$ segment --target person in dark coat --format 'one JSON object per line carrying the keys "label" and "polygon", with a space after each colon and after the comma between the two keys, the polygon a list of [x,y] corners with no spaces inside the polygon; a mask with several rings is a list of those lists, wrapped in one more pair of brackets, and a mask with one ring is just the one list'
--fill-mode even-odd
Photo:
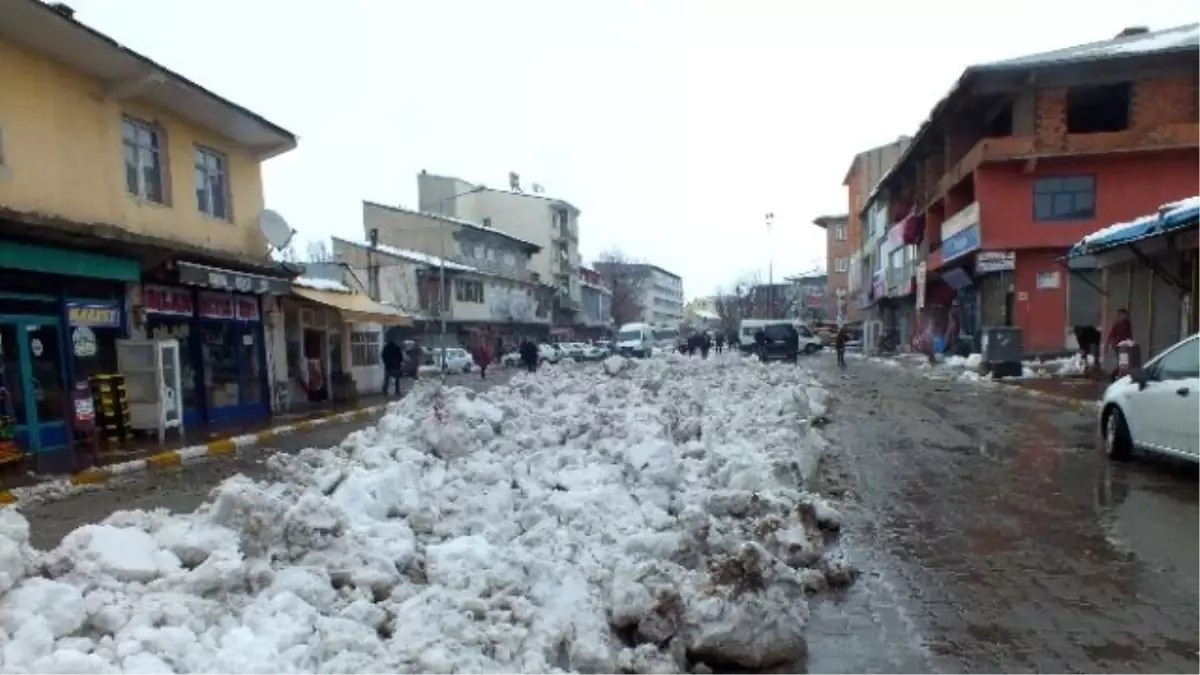
{"label": "person in dark coat", "polygon": [[700,335],[699,346],[702,358],[707,359],[712,346],[712,340],[710,336],[706,331]]}
{"label": "person in dark coat", "polygon": [[793,326],[787,325],[787,341],[788,359],[794,363],[798,363],[799,347],[799,331]]}
{"label": "person in dark coat", "polygon": [[1113,352],[1116,364],[1110,374],[1110,379],[1114,381],[1118,378],[1120,372],[1119,347],[1124,341],[1132,341],[1133,337],[1132,326],[1127,309],[1122,308],[1117,310],[1117,319],[1110,328],[1105,344],[1106,350]]}
{"label": "person in dark coat", "polygon": [[844,368],[846,366],[845,355],[846,345],[848,341],[848,332],[844,326],[838,326],[834,340],[837,359],[837,365]]}
{"label": "person in dark coat", "polygon": [[403,370],[403,354],[399,345],[393,340],[389,340],[382,350],[381,357],[384,367],[385,378],[383,384],[383,394],[387,396],[389,382],[394,382],[394,394],[399,396],[401,386],[400,381]]}
{"label": "person in dark coat", "polygon": [[723,351],[725,343],[725,337],[723,333],[718,333],[715,340],[715,345],[717,354],[721,354]]}
{"label": "person in dark coat", "polygon": [[527,337],[521,341],[519,348],[519,355],[528,372],[532,373],[537,370],[538,362],[538,346],[531,341]]}
{"label": "person in dark coat", "polygon": [[754,334],[754,340],[757,352],[761,360],[766,360],[766,348],[767,342],[766,335],[763,329],[757,329]]}

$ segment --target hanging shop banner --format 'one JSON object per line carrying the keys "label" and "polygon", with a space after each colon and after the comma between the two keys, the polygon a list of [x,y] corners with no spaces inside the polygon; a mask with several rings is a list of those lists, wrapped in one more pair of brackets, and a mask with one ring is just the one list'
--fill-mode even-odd
{"label": "hanging shop banner", "polygon": [[1015,269],[1015,252],[1011,251],[981,251],[976,255],[975,268],[976,274],[981,274],[1005,271],[1011,271]]}
{"label": "hanging shop banner", "polygon": [[191,290],[187,289],[153,285],[144,285],[143,290],[143,302],[147,313],[162,315],[183,316],[192,316],[194,312]]}
{"label": "hanging shop banner", "polygon": [[222,290],[258,294],[273,294],[282,295],[290,292],[290,284],[287,280],[211,267],[187,262],[177,262],[180,283]]}
{"label": "hanging shop banner", "polygon": [[925,302],[927,267],[926,262],[922,261],[917,266],[915,272],[915,278],[916,292],[915,305],[917,310],[921,310],[924,306]]}
{"label": "hanging shop banner", "polygon": [[972,225],[943,240],[942,250],[945,263],[978,249],[981,243],[980,238],[980,233],[978,225]]}
{"label": "hanging shop banner", "polygon": [[241,321],[256,321],[260,320],[260,315],[259,306],[257,298],[251,297],[235,297],[235,318]]}
{"label": "hanging shop banner", "polygon": [[232,295],[202,292],[199,296],[199,314],[201,318],[212,319],[235,319],[234,299]]}
{"label": "hanging shop banner", "polygon": [[69,324],[76,327],[115,328],[120,327],[122,318],[120,305],[116,303],[90,302],[68,302],[67,307]]}

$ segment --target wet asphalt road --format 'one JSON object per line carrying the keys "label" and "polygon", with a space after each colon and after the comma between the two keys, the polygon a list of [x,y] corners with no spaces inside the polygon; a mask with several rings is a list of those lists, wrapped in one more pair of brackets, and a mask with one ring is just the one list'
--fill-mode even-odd
{"label": "wet asphalt road", "polygon": [[1198,672],[1197,472],[1194,466],[1142,457],[1124,466],[1110,463],[1097,451],[1094,411],[1078,412],[1007,389],[928,379],[904,370],[854,359],[843,374],[829,357],[808,360],[835,397],[828,436],[838,445],[851,508],[842,543],[865,574],[843,595],[814,599],[810,639],[810,672]]}
{"label": "wet asphalt road", "polygon": [[[110,482],[97,490],[84,492],[59,501],[31,505],[21,510],[30,522],[32,545],[42,549],[54,548],[67,533],[82,525],[100,521],[115,511],[164,508],[176,513],[192,511],[206,500],[211,490],[227,478],[240,474],[256,479],[266,477],[265,459],[276,452],[294,453],[308,447],[329,447],[337,445],[351,432],[372,425],[374,421],[356,421],[347,423],[325,425],[304,433],[279,436],[272,445],[250,450],[233,457],[166,470],[152,472]],[[489,371],[488,380],[481,380],[477,374],[448,376],[448,380],[458,385],[477,389],[505,382],[515,370],[503,368]]]}

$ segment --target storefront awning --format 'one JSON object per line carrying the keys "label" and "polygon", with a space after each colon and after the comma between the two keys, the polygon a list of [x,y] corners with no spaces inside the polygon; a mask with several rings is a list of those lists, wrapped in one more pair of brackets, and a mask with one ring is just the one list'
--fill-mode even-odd
{"label": "storefront awning", "polygon": [[1200,217],[1200,195],[1164,205],[1155,213],[1142,216],[1132,221],[1114,224],[1088,235],[1071,247],[1067,254],[1068,258],[1090,255],[1120,246],[1129,245],[1147,239],[1163,235],[1195,225]]}
{"label": "storefront awning", "polygon": [[346,322],[357,323],[377,323],[396,326],[407,326],[412,324],[411,318],[403,314],[396,308],[373,301],[368,297],[359,293],[348,293],[333,291],[325,291],[294,286],[291,291],[298,296],[337,310]]}

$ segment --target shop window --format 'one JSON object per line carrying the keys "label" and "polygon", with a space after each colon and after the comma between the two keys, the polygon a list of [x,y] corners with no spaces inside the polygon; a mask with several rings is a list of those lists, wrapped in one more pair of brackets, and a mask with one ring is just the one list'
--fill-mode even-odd
{"label": "shop window", "polygon": [[474,280],[464,280],[460,279],[455,282],[455,291],[456,299],[461,302],[480,303],[484,303],[484,292],[482,282]]}
{"label": "shop window", "polygon": [[69,343],[73,348],[75,377],[80,378],[89,378],[93,376],[119,373],[116,351],[116,342],[121,336],[120,327],[78,326],[70,327]]}
{"label": "shop window", "polygon": [[156,203],[165,203],[162,130],[151,124],[127,117],[123,121],[123,146],[127,188],[128,194]]}
{"label": "shop window", "polygon": [[351,332],[351,355],[352,367],[367,367],[379,365],[381,361],[381,341],[379,332],[356,332]]}
{"label": "shop window", "polygon": [[195,150],[195,170],[197,205],[199,211],[211,217],[222,220],[231,220],[229,205],[229,186],[227,174],[227,162],[223,154],[198,146]]}
{"label": "shop window", "polygon": [[1096,181],[1094,176],[1081,175],[1079,176],[1062,176],[1038,178],[1034,183],[1034,221],[1085,220],[1095,218]]}

